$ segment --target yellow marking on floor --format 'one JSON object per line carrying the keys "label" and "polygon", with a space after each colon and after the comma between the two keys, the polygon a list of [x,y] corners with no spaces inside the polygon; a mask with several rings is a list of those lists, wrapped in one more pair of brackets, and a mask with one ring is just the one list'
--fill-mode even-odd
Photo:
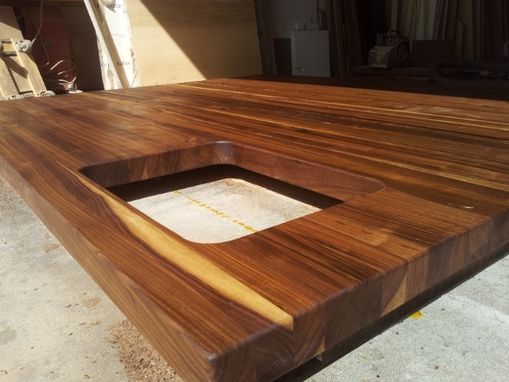
{"label": "yellow marking on floor", "polygon": [[[220,210],[214,208],[201,201],[200,200],[185,194],[180,191],[172,191],[179,196],[183,196],[189,201],[193,204],[199,207],[204,208],[210,211],[219,217],[226,218],[230,218],[227,214]],[[241,227],[245,230],[250,233],[257,233],[257,230],[251,226],[237,219],[231,219],[231,222]]]}
{"label": "yellow marking on floor", "polygon": [[421,319],[424,315],[421,311],[417,311],[412,314],[409,316],[413,319]]}
{"label": "yellow marking on floor", "polygon": [[235,218],[232,222],[240,226],[247,231],[252,233],[256,233],[257,231],[252,227],[236,219]]}

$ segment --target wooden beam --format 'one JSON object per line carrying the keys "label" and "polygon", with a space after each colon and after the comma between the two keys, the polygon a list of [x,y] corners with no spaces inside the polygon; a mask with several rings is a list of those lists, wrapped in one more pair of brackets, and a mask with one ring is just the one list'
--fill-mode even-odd
{"label": "wooden beam", "polygon": [[47,91],[44,81],[41,75],[38,67],[31,55],[27,52],[21,49],[17,45],[17,40],[11,39],[12,46],[16,50],[18,58],[23,67],[26,72],[26,78],[30,86],[34,96],[42,96],[46,95]]}

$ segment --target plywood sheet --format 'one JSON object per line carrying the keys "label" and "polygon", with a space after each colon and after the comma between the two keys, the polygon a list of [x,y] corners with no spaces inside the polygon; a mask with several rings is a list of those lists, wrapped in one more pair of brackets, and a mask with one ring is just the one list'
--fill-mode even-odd
{"label": "plywood sheet", "polygon": [[160,0],[127,0],[127,7],[131,25],[133,46],[140,85],[147,85],[173,83],[220,77],[228,77],[257,74],[261,73],[261,62],[254,5],[254,1],[244,0],[214,1],[210,0],[167,1]]}

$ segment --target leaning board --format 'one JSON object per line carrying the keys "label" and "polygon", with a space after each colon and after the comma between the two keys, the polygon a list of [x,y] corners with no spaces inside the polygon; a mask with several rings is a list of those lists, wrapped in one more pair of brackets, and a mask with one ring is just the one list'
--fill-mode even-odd
{"label": "leaning board", "polygon": [[[341,346],[357,334],[468,269],[478,271],[485,260],[506,251],[509,240],[509,106],[508,102],[386,91],[234,79],[15,101],[0,104],[0,175],[8,180],[90,275],[187,381],[250,381],[273,380],[313,358]],[[309,215],[233,241],[217,244],[199,244],[187,241],[145,216],[109,191],[111,187],[212,165],[237,166],[342,201]]]}

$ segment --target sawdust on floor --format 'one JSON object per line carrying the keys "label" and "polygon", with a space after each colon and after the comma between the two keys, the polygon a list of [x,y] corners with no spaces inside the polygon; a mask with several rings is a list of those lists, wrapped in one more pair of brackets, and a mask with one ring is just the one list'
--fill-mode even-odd
{"label": "sawdust on floor", "polygon": [[93,309],[99,304],[100,300],[98,297],[91,297],[87,298],[84,298],[82,301],[83,306],[84,306],[89,309]]}
{"label": "sawdust on floor", "polygon": [[117,349],[120,362],[124,365],[124,369],[130,382],[182,382],[181,378],[175,372],[148,342],[129,320],[124,320],[114,325],[110,328],[111,342]]}
{"label": "sawdust on floor", "polygon": [[56,250],[60,248],[60,244],[58,243],[52,242],[54,243],[45,243],[43,247],[43,249],[44,253],[48,254],[55,251]]}

